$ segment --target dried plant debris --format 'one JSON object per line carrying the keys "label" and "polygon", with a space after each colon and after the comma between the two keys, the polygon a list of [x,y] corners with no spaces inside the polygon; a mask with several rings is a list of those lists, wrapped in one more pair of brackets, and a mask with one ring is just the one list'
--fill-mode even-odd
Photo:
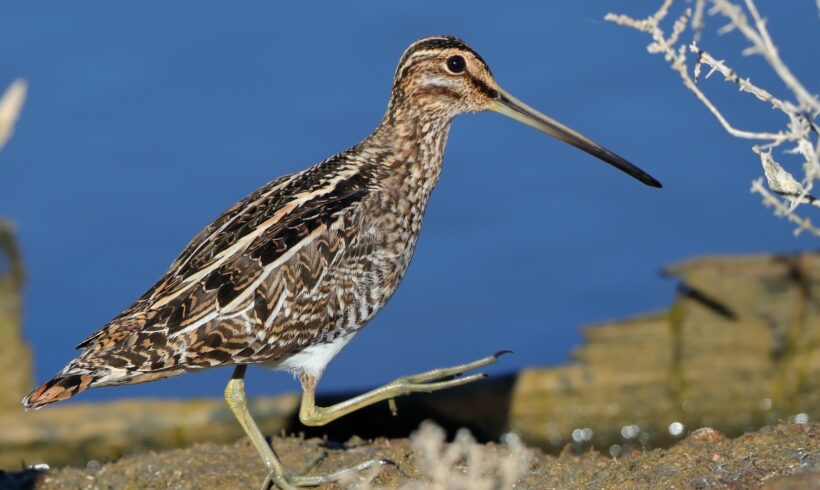
{"label": "dried plant debris", "polygon": [[[815,92],[805,87],[783,61],[766,25],[767,21],[761,14],[753,0],[734,1],[728,0],[664,0],[658,10],[648,18],[638,19],[622,14],[607,14],[606,20],[647,33],[653,38],[647,49],[652,54],[661,54],[679,76],[682,82],[715,117],[729,134],[737,138],[757,141],[752,149],[759,157],[768,186],[763,185],[763,177],[753,181],[751,191],[760,195],[765,206],[773,208],[776,215],[785,217],[796,226],[795,235],[805,231],[820,237],[820,228],[807,217],[797,212],[799,206],[804,205],[820,207],[820,203],[811,194],[814,183],[820,178],[820,143],[818,117],[820,113],[820,100]],[[716,58],[699,45],[708,15],[726,23],[718,30],[719,34],[738,33],[748,45],[741,53],[742,56],[760,56],[789,93],[789,98],[779,98],[732,69],[728,62]],[[727,83],[734,84],[740,92],[750,94],[759,102],[770,106],[784,116],[783,126],[779,130],[767,131],[748,130],[729,121],[698,81],[719,73]],[[784,166],[775,161],[773,153],[776,149],[779,158],[789,158],[791,165]],[[671,32],[667,34],[663,24],[668,18],[672,18]],[[682,6],[677,17],[670,17],[672,10],[678,5]],[[803,173],[799,180],[793,176],[795,170]],[[687,33],[691,34],[688,46],[683,40]]]}
{"label": "dried plant debris", "polygon": [[[445,439],[445,431],[431,422],[425,422],[411,437],[409,442],[416,468],[417,478],[400,485],[400,490],[486,490],[515,488],[515,484],[528,472],[532,458],[531,451],[525,448],[519,437],[512,433],[504,435],[503,449],[495,451],[482,444],[478,444],[466,428],[459,430],[453,442],[448,444]],[[369,490],[377,487],[371,481],[378,475],[373,472],[361,482],[361,475],[353,475],[344,482],[346,486],[359,490]]]}

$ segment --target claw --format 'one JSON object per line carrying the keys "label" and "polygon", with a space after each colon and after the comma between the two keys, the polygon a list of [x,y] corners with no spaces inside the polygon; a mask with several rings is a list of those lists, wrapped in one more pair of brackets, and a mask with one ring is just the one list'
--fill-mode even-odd
{"label": "claw", "polygon": [[497,359],[504,355],[508,354],[512,354],[515,353],[511,350],[502,350],[495,352],[493,355],[494,358]]}

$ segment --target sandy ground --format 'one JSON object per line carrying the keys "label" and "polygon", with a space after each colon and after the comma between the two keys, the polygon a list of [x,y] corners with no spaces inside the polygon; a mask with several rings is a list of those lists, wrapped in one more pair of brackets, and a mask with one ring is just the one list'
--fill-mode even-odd
{"label": "sandy ground", "polygon": [[[521,467],[522,475],[514,488],[538,489],[561,488],[713,488],[820,489],[820,424],[780,424],[730,440],[710,429],[700,429],[669,450],[637,451],[615,458],[592,451],[577,456],[568,448],[557,458],[533,449],[522,450],[529,460]],[[468,488],[480,481],[493,489],[503,485],[493,462],[510,458],[510,449],[500,444],[468,444],[467,457],[448,464],[447,444],[436,447],[434,441],[423,449],[424,442],[417,439],[380,439],[365,441],[355,438],[342,445],[320,439],[274,438],[274,445],[288,468],[300,468],[326,453],[326,457],[310,470],[310,475],[327,473],[373,458],[385,458],[395,462],[366,477],[359,473],[344,484],[324,485],[325,489],[354,487],[415,488]],[[89,463],[86,468],[69,468],[0,474],[0,489],[115,489],[172,488],[177,489],[258,488],[266,473],[249,442],[242,440],[230,445],[201,444],[185,449],[135,454],[109,464]],[[477,461],[491,470],[482,477],[469,466]]]}

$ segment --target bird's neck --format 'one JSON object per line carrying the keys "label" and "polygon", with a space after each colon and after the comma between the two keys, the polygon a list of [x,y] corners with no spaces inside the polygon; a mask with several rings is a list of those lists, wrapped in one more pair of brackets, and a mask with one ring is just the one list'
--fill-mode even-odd
{"label": "bird's neck", "polygon": [[452,116],[435,110],[430,111],[410,105],[398,104],[392,101],[382,121],[368,140],[369,143],[389,151],[390,155],[378,170],[382,177],[382,181],[392,189],[402,193],[404,198],[425,203],[430,194],[438,181],[442,167],[443,156]]}

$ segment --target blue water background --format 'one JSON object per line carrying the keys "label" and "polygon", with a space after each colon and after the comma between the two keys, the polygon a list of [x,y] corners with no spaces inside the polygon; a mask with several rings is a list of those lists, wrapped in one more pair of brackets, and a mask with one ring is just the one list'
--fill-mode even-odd
{"label": "blue water background", "polygon": [[[384,382],[396,376],[469,360],[503,348],[515,351],[490,372],[567,362],[572,347],[582,341],[579,326],[661,309],[673,300],[675,283],[658,273],[667,264],[698,255],[816,248],[816,238],[792,236],[791,226],[764,209],[748,189],[761,170],[748,142],[731,139],[660,58],[646,53],[647,35],[602,21],[607,10],[646,15],[660,2],[332,2],[259,1],[29,2],[18,0],[0,6],[0,87],[21,75],[30,82],[30,95],[13,139],[0,156],[0,213],[17,222],[29,276],[26,294],[25,333],[36,353],[36,379],[45,380],[74,356],[73,346],[132,302],[156,280],[191,237],[226,208],[272,178],[300,169],[355,143],[368,134],[384,113],[394,67],[406,44],[423,35],[449,33],[463,37],[486,58],[500,84],[516,96],[617,151],[651,172],[665,184],[663,191],[647,188],[572,148],[497,114],[463,115],[453,125],[440,184],[432,198],[414,261],[396,296],[377,318],[332,362],[319,389],[356,389]],[[814,1],[760,1],[786,62],[811,89],[820,88],[820,22]],[[170,397],[219,396],[230,371],[222,369],[144,385],[93,391],[79,398],[85,401],[136,396]],[[776,130],[783,126],[782,116],[715,78],[703,84],[732,120],[747,130]],[[252,368],[248,385],[252,394],[275,393],[298,388],[288,376]],[[718,40],[713,31],[723,23],[711,19],[703,45],[719,47],[714,56],[736,59],[744,45],[735,33]],[[757,58],[745,58],[734,66],[779,95],[786,93]]]}

